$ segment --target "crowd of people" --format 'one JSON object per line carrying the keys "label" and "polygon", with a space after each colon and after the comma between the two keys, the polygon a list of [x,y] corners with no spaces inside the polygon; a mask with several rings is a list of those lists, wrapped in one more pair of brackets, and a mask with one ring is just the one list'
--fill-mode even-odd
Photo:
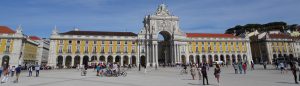
{"label": "crowd of people", "polygon": [[[10,78],[14,78],[15,76],[15,80],[13,80],[14,83],[18,83],[20,75],[22,68],[22,66],[21,65],[15,66],[11,66],[5,62],[4,62],[2,66],[0,66],[0,74],[1,84],[4,83],[8,82]],[[38,65],[34,66],[33,65],[29,67],[28,68],[29,73],[28,77],[31,77],[32,75],[32,71],[35,70],[36,72],[36,77],[40,76],[39,75],[40,66],[37,64]]]}
{"label": "crowd of people", "polygon": [[[193,80],[195,80],[196,75],[198,74],[198,76],[199,80],[203,79],[203,85],[209,85],[208,79],[208,75],[207,71],[209,70],[209,64],[205,63],[199,64],[192,64],[194,63],[190,64],[190,72]],[[214,75],[218,84],[220,83],[220,75],[221,71],[220,64],[215,64]],[[186,70],[187,65],[183,65],[184,70]]]}
{"label": "crowd of people", "polygon": [[[92,66],[95,71],[96,69],[96,76],[101,76],[99,77],[106,76],[116,76],[116,73],[117,75],[120,71],[120,66],[117,62],[113,63],[98,62],[100,63],[96,64],[95,64]],[[88,65],[78,65],[77,69],[80,70],[81,70],[81,74],[82,76],[86,76],[88,67]],[[128,65],[127,68],[131,68],[131,65]]]}

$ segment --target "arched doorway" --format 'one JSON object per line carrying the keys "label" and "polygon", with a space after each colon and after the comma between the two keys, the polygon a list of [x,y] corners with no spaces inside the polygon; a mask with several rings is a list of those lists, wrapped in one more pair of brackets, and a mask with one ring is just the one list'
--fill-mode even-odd
{"label": "arched doorway", "polygon": [[5,66],[9,65],[9,63],[10,57],[6,55],[2,57],[2,60],[1,65],[4,66],[5,64]]}
{"label": "arched doorway", "polygon": [[289,54],[289,58],[291,61],[295,61],[297,59],[295,59],[293,54]]}
{"label": "arched doorway", "polygon": [[143,54],[140,58],[140,62],[141,66],[144,66],[145,68],[146,64],[146,58]]}
{"label": "arched doorway", "polygon": [[214,61],[219,61],[218,55],[214,55]]}
{"label": "arched doorway", "polygon": [[76,68],[79,64],[80,66],[80,56],[75,56],[74,61],[74,65]]}
{"label": "arched doorway", "polygon": [[97,56],[92,56],[91,59],[92,62],[97,61]]}
{"label": "arched doorway", "polygon": [[126,65],[130,64],[129,63],[129,59],[128,56],[124,56],[123,60],[123,64]]}
{"label": "arched doorway", "polygon": [[200,56],[198,55],[196,55],[196,63],[199,64],[200,62]]}
{"label": "arched doorway", "polygon": [[183,54],[181,57],[182,64],[186,64],[186,58]]}
{"label": "arched doorway", "polygon": [[132,65],[135,65],[136,67],[136,58],[137,57],[133,56],[131,58],[132,62],[131,60]]}
{"label": "arched doorway", "polygon": [[238,58],[238,62],[242,62],[242,57],[239,53]]}
{"label": "arched doorway", "polygon": [[206,56],[204,55],[202,55],[202,63],[207,63],[206,60]]}
{"label": "arched doorway", "polygon": [[237,63],[236,58],[237,57],[233,54],[231,58],[232,58],[232,63]]}
{"label": "arched doorway", "polygon": [[194,63],[194,57],[195,56],[191,55],[189,57],[189,63]]}
{"label": "arched doorway", "polygon": [[230,57],[230,55],[226,55],[226,64],[232,64]]}
{"label": "arched doorway", "polygon": [[88,66],[89,58],[88,56],[84,56],[83,59],[83,63],[82,61],[83,65],[84,65]]}
{"label": "arched doorway", "polygon": [[100,56],[99,60],[103,62],[105,62],[105,56]]}
{"label": "arched doorway", "polygon": [[213,61],[213,60],[212,57],[213,59],[212,55],[208,55],[208,64],[212,65]]}
{"label": "arched doorway", "polygon": [[120,58],[120,56],[116,56],[115,59],[115,63],[116,61],[119,65],[120,63],[121,56]]}
{"label": "arched doorway", "polygon": [[158,53],[157,51],[158,55],[158,60],[159,64],[166,64],[171,63],[172,59],[171,61],[172,57],[171,59],[171,34],[169,32],[165,31],[162,31],[158,33],[158,39],[157,37],[158,41]]}
{"label": "arched doorway", "polygon": [[221,61],[225,62],[225,60],[223,59],[225,59],[224,55],[220,55],[220,57]]}
{"label": "arched doorway", "polygon": [[57,59],[57,66],[60,68],[64,67],[63,66],[63,56],[58,56]]}
{"label": "arched doorway", "polygon": [[69,68],[71,67],[72,57],[71,56],[67,56],[65,61],[65,65],[68,69]]}
{"label": "arched doorway", "polygon": [[108,56],[107,59],[108,64],[109,63],[113,63],[113,57],[112,56]]}

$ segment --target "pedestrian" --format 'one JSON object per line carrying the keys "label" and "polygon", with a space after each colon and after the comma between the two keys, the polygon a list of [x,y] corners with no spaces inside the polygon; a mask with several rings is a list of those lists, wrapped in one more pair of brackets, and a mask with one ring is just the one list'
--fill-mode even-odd
{"label": "pedestrian", "polygon": [[201,79],[201,65],[199,65],[197,69],[198,74],[199,78],[200,81]]}
{"label": "pedestrian", "polygon": [[96,70],[97,72],[96,76],[99,76],[100,68],[100,64],[96,66]]}
{"label": "pedestrian", "polygon": [[2,66],[3,66],[3,80],[2,78],[1,83],[4,83],[8,81],[9,75],[9,66],[5,61]]}
{"label": "pedestrian", "polygon": [[263,63],[264,69],[267,69],[267,62],[265,60]]}
{"label": "pedestrian", "polygon": [[244,73],[245,74],[246,74],[247,66],[246,61],[242,66]]}
{"label": "pedestrian", "polygon": [[233,67],[235,71],[235,74],[238,74],[238,65],[235,63],[233,63]]}
{"label": "pedestrian", "polygon": [[13,82],[16,83],[18,82],[21,71],[21,65],[20,65],[15,69],[16,71],[16,80]]}
{"label": "pedestrian", "polygon": [[242,74],[242,62],[239,62],[238,66],[240,74]]}
{"label": "pedestrian", "polygon": [[37,77],[39,77],[40,66],[38,64],[35,66],[36,76]]}
{"label": "pedestrian", "polygon": [[219,81],[220,75],[221,70],[219,65],[217,64],[216,63],[216,67],[214,71],[215,78],[217,79],[218,86],[220,85]]}
{"label": "pedestrian", "polygon": [[290,65],[292,73],[294,77],[295,83],[298,84],[297,77],[297,73],[296,75],[297,70],[296,69],[296,65],[292,62],[291,61]]}
{"label": "pedestrian", "polygon": [[285,70],[284,65],[281,61],[281,63],[279,65],[281,72],[281,74],[284,74],[284,68]]}
{"label": "pedestrian", "polygon": [[28,69],[29,74],[28,77],[31,77],[32,76],[33,66],[29,66]]}
{"label": "pedestrian", "polygon": [[190,69],[193,80],[195,80],[196,71],[195,66],[193,63],[191,66],[191,69]]}
{"label": "pedestrian", "polygon": [[251,62],[251,70],[255,70],[254,66],[254,62],[252,60]]}
{"label": "pedestrian", "polygon": [[205,85],[205,79],[208,86],[209,85],[208,80],[207,73],[206,69],[207,71],[206,66],[208,64],[206,64],[202,66],[201,70],[203,78],[203,85]]}
{"label": "pedestrian", "polygon": [[11,70],[10,68],[11,77],[13,77],[15,72],[15,66],[12,66]]}
{"label": "pedestrian", "polygon": [[4,67],[0,66],[0,80],[2,75],[3,69],[3,68]]}

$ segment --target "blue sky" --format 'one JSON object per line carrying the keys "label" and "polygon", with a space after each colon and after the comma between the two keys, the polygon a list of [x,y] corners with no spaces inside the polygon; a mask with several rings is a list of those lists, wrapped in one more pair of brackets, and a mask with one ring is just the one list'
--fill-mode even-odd
{"label": "blue sky", "polygon": [[238,25],[243,25],[249,23],[266,23],[274,21],[284,21],[290,24],[300,24],[300,13],[299,9],[300,5],[300,0],[163,0],[91,0],[0,0],[0,25],[8,26],[14,29],[20,24],[22,25],[24,33],[28,35],[36,35],[42,37],[49,37],[55,25],[56,25],[59,31],[62,32],[73,30],[74,27],[78,27],[82,30],[111,31],[125,31],[125,30],[137,33],[143,26],[142,22],[144,17],[149,14],[153,14],[156,10],[157,6],[163,2],[168,5],[168,9],[172,14],[180,17],[180,28],[185,32],[214,33],[224,33],[226,29]]}

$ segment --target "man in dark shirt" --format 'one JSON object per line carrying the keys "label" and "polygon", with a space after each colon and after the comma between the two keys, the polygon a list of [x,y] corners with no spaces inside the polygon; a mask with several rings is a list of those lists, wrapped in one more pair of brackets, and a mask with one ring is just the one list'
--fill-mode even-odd
{"label": "man in dark shirt", "polygon": [[296,66],[292,61],[290,64],[291,70],[293,74],[294,78],[296,84],[298,84],[297,77],[297,73],[296,75],[297,69],[296,71]]}
{"label": "man in dark shirt", "polygon": [[16,73],[16,80],[13,82],[17,83],[21,72],[21,65],[20,65],[15,69]]}
{"label": "man in dark shirt", "polygon": [[209,85],[208,80],[207,73],[206,68],[207,70],[206,65],[208,64],[206,64],[202,66],[201,70],[203,78],[203,85],[205,85],[205,78],[208,86]]}

